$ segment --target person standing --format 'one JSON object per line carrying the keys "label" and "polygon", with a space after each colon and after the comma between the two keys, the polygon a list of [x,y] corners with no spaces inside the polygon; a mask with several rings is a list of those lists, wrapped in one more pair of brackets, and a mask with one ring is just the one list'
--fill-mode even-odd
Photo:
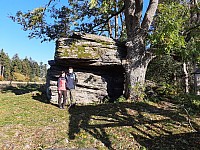
{"label": "person standing", "polygon": [[[58,105],[60,109],[65,109],[66,102],[67,96],[67,88],[66,90],[67,81],[65,77],[65,75],[66,75],[64,71],[62,71],[60,77],[59,76],[57,84],[58,88]],[[63,103],[62,100],[62,96],[63,98]]]}
{"label": "person standing", "polygon": [[76,102],[75,101],[75,87],[78,81],[75,73],[74,72],[72,67],[69,67],[69,68],[68,72],[66,76],[67,84],[67,90],[69,93],[70,102],[68,103],[70,103],[69,107],[72,107],[70,106],[74,107]]}

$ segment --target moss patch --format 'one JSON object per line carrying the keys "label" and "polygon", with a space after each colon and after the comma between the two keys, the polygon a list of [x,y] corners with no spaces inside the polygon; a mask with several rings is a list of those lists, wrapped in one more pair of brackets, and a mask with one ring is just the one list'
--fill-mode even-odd
{"label": "moss patch", "polygon": [[[56,50],[55,57],[60,58],[58,57],[76,58],[83,58],[96,59],[102,56],[104,50],[101,50],[101,48],[103,49],[116,50],[116,49],[111,47],[113,47],[113,42],[111,42],[99,39],[93,39],[93,42],[86,40],[82,39],[70,39],[64,42],[66,43],[64,45],[62,41],[59,42],[61,43],[57,43],[57,47],[58,49]],[[89,43],[91,42],[91,44]],[[60,44],[62,45],[59,45]]]}

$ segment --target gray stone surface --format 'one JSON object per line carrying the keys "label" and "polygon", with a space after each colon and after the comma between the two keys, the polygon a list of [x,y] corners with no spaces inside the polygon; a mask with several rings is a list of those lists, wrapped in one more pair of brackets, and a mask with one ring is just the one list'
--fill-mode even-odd
{"label": "gray stone surface", "polygon": [[117,43],[112,39],[105,37],[89,34],[79,35],[81,34],[76,34],[70,38],[63,38],[59,39],[56,43],[55,60],[49,62],[51,67],[48,71],[47,78],[47,93],[52,103],[57,103],[57,80],[59,75],[62,70],[67,71],[69,66],[73,67],[78,79],[78,83],[76,87],[76,99],[77,103],[88,103],[99,102],[108,97],[109,97],[113,100],[117,98],[123,94],[124,82],[124,70],[122,62],[125,58],[126,50],[122,44]]}

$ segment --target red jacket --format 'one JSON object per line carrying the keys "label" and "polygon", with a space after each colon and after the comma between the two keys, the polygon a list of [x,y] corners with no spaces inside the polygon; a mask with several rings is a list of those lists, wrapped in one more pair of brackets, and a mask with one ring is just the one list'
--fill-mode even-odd
{"label": "red jacket", "polygon": [[65,77],[60,77],[58,80],[58,90],[66,90],[67,82]]}

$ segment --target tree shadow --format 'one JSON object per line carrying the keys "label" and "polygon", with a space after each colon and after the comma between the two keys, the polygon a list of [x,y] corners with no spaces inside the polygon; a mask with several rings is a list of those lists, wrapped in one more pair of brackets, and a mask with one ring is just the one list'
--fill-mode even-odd
{"label": "tree shadow", "polygon": [[192,132],[188,133],[183,133],[170,135],[166,135],[150,137],[147,138],[143,136],[132,133],[133,137],[142,145],[150,150],[161,150],[159,149],[166,150],[199,150],[200,148],[200,134],[196,132]]}
{"label": "tree shadow", "polygon": [[2,89],[2,93],[11,92],[15,94],[16,95],[21,95],[35,91],[43,91],[43,86],[45,85],[33,84],[29,84],[25,85],[19,85],[13,86],[9,85],[11,86],[6,86],[6,87]]}
{"label": "tree shadow", "polygon": [[[130,132],[139,144],[147,148],[156,147],[163,147],[163,143],[170,143],[172,137],[180,139],[180,143],[183,138],[188,135],[193,135],[199,139],[199,135],[195,133],[189,133],[173,135],[173,132],[169,129],[164,128],[157,124],[162,124],[163,126],[167,123],[171,123],[172,126],[176,126],[178,124],[184,126],[187,122],[186,118],[182,115],[181,115],[179,111],[175,110],[167,110],[150,105],[146,103],[138,102],[140,103],[126,103],[104,104],[96,105],[80,106],[76,106],[76,108],[70,108],[69,111],[70,116],[69,129],[68,135],[70,140],[75,139],[76,134],[83,130],[91,135],[96,139],[101,141],[108,149],[114,149],[112,143],[106,130],[107,128],[124,127],[130,127],[139,133]],[[161,116],[162,119],[153,119],[149,117],[146,117],[145,113],[150,114]],[[190,141],[192,142],[184,143],[189,147],[191,143],[195,144],[195,141]],[[145,131],[140,129],[139,126],[143,126],[148,129]],[[147,131],[149,130],[156,133],[157,136],[153,135]],[[163,137],[162,142],[156,143],[155,142],[159,141],[159,137]],[[135,115],[128,112],[136,112]],[[176,145],[174,142],[174,149],[176,149]],[[146,144],[145,141],[153,144]],[[194,146],[192,147],[199,148]],[[91,119],[93,122],[92,124]]]}
{"label": "tree shadow", "polygon": [[16,95],[21,95],[25,94],[30,93],[32,94],[32,98],[35,100],[39,101],[43,103],[49,103],[51,102],[47,99],[45,91],[45,85],[41,84],[26,84],[28,85],[24,85],[10,86],[12,85],[4,87],[1,91],[3,93],[11,92],[15,94]]}
{"label": "tree shadow", "polygon": [[[49,100],[47,98],[45,93],[43,92],[39,93],[37,93],[32,95],[32,97],[33,99],[43,103],[50,104],[51,104]],[[52,105],[54,105],[53,103]],[[56,104],[55,106],[57,106]]]}

